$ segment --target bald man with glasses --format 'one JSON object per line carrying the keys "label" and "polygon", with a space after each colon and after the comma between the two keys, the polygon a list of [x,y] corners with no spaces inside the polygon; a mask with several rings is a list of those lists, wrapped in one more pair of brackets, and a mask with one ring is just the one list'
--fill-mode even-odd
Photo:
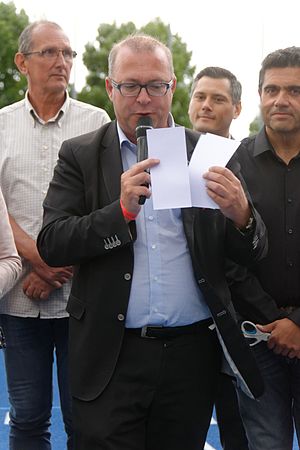
{"label": "bald man with glasses", "polygon": [[[59,159],[44,204],[44,223],[38,239],[39,252],[50,266],[76,265],[68,307],[70,315],[70,368],[76,450],[203,450],[210,422],[221,359],[221,350],[213,323],[213,314],[223,334],[223,319],[244,350],[235,352],[236,363],[241,369],[250,362],[251,370],[243,373],[253,381],[254,395],[259,395],[261,387],[251,354],[230,313],[230,297],[223,270],[224,253],[230,252],[234,258],[246,264],[262,256],[265,249],[264,226],[252,208],[237,176],[229,169],[215,168],[205,175],[209,193],[222,208],[217,212],[196,208],[154,210],[151,196],[151,175],[148,170],[160,163],[157,159],[147,159],[137,162],[137,124],[147,120],[156,128],[171,128],[176,126],[170,112],[176,83],[171,52],[163,43],[147,35],[133,35],[114,45],[109,55],[106,88],[115,110],[116,120],[91,133],[66,141],[62,146]],[[185,129],[189,158],[199,138],[198,133]],[[252,226],[247,228],[250,218],[256,216]],[[147,199],[141,207],[140,197]]]}

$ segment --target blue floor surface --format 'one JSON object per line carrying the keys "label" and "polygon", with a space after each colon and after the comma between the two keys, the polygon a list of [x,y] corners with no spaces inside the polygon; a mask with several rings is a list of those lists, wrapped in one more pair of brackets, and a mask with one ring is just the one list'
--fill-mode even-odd
{"label": "blue floor surface", "polygon": [[[3,354],[0,350],[0,387],[1,385],[0,394],[0,450],[9,450],[8,443],[8,434],[9,430],[8,421],[8,403],[4,367],[3,358]],[[51,431],[52,435],[52,450],[66,450],[66,441],[59,404],[58,392],[56,383],[55,381],[54,388],[53,406]],[[213,417],[207,438],[207,442],[205,446],[205,450],[221,450],[221,446],[219,440],[218,427]],[[299,450],[299,448],[295,441],[293,450]],[[268,450],[272,449],[264,449]]]}

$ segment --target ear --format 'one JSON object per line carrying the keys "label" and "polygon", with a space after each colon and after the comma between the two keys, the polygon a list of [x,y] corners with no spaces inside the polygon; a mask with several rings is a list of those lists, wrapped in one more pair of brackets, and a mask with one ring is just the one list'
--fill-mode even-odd
{"label": "ear", "polygon": [[106,77],[105,82],[105,84],[106,90],[110,100],[112,101],[112,95],[113,87],[112,85],[109,77]]}
{"label": "ear", "polygon": [[20,73],[26,76],[28,72],[26,61],[26,58],[22,53],[18,52],[15,56],[14,61]]}
{"label": "ear", "polygon": [[235,105],[234,106],[234,113],[233,118],[235,119],[240,115],[242,108],[241,102],[240,102]]}
{"label": "ear", "polygon": [[171,88],[173,94],[174,94],[176,87],[177,83],[177,79],[175,75],[173,75],[173,84]]}

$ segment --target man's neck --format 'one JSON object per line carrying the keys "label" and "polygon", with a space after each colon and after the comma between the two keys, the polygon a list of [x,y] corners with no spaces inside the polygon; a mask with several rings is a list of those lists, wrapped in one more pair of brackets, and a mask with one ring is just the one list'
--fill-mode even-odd
{"label": "man's neck", "polygon": [[28,97],[30,102],[37,114],[42,120],[46,122],[57,115],[57,114],[64,103],[66,98],[65,92],[61,92],[58,94],[51,94],[41,95],[28,91]]}
{"label": "man's neck", "polygon": [[266,127],[266,133],[270,142],[272,145],[277,155],[287,164],[289,163],[291,159],[298,155],[300,150],[300,131],[288,132],[278,132]]}

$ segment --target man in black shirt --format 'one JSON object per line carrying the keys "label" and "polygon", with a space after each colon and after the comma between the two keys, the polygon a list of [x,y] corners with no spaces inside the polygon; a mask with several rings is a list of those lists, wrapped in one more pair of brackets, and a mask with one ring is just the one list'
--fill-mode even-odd
{"label": "man in black shirt", "polygon": [[[193,129],[202,133],[212,133],[227,138],[232,138],[230,131],[231,122],[238,117],[241,111],[241,100],[242,86],[234,74],[224,68],[211,66],[202,69],[196,76],[193,82],[188,113]],[[248,450],[248,443],[239,410],[236,392],[231,379],[227,374],[220,373],[218,380],[218,388],[216,396],[215,407],[221,443],[223,449],[230,450]]]}
{"label": "man in black shirt", "polygon": [[[240,282],[236,281],[231,287],[235,306],[244,319],[260,323],[259,330],[270,333],[269,342],[262,342],[252,347],[265,381],[265,392],[258,402],[249,399],[238,389],[241,412],[249,441],[249,450],[291,450],[293,445],[293,421],[300,437],[300,243],[300,47],[292,47],[270,53],[263,61],[259,79],[259,92],[261,103],[261,110],[264,126],[257,136],[245,139],[238,150],[238,157],[242,172],[255,206],[260,213],[268,229],[269,241],[269,251],[266,258],[256,263],[246,280]],[[248,298],[252,296],[253,303],[251,307],[242,300],[242,291],[246,285],[250,288]]]}

